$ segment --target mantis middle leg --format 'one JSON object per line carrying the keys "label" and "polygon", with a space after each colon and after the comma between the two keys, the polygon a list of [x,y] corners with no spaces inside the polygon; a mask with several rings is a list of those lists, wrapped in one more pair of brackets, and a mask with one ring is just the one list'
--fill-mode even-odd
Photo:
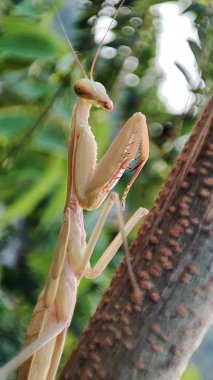
{"label": "mantis middle leg", "polygon": [[[149,211],[143,208],[139,208],[132,216],[129,220],[126,225],[123,224],[123,220],[121,222],[119,213],[123,210],[118,210],[119,206],[118,202],[120,202],[119,199],[118,194],[114,192],[111,192],[106,202],[91,236],[87,245],[84,252],[78,272],[78,278],[81,278],[83,276],[89,278],[95,278],[99,276],[104,270],[112,259],[120,247],[125,241],[126,245],[125,250],[128,250],[126,238],[131,231],[140,219],[145,216]],[[94,248],[100,235],[108,215],[113,206],[115,206],[118,217],[120,231],[110,244],[102,254],[100,258],[93,268],[90,265],[90,259],[94,250]]]}
{"label": "mantis middle leg", "polygon": [[[84,277],[92,279],[96,278],[103,272],[119,249],[123,242],[122,232],[119,232],[117,235],[103,253],[93,268],[92,266],[91,268],[90,263],[87,267],[84,274]],[[127,237],[128,235],[135,226],[148,212],[149,211],[143,208],[139,208],[132,216],[126,224],[124,230],[124,231]],[[90,240],[86,249],[85,256],[87,255],[91,257],[93,250],[90,250],[90,244],[89,246]],[[96,242],[98,238],[98,234],[96,237]]]}

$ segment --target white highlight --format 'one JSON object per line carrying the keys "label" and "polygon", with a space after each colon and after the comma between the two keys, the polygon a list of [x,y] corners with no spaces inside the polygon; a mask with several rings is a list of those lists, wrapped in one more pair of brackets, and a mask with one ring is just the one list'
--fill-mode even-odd
{"label": "white highlight", "polygon": [[[191,50],[187,41],[189,39],[194,40],[199,46],[199,39],[197,31],[193,24],[195,16],[191,11],[181,15],[182,9],[181,4],[175,3],[163,3],[151,7],[151,12],[159,18],[155,20],[156,25],[159,30],[157,40],[156,66],[158,71],[163,74],[163,78],[158,87],[158,94],[160,98],[165,104],[168,110],[172,113],[182,113],[187,111],[193,102],[195,96],[191,90],[195,88],[201,83],[201,79],[196,60]],[[98,44],[101,40],[112,18],[101,15],[97,20],[94,28],[95,42]],[[180,63],[190,75],[190,85],[184,76],[174,63]],[[103,50],[101,55],[109,59],[116,55],[115,52]],[[112,41],[115,37],[114,33],[109,31],[104,42],[106,44]],[[123,33],[127,28],[131,28],[134,34],[134,29],[129,26],[122,28]],[[114,28],[117,22],[115,21],[111,27]],[[115,5],[116,1],[113,1],[109,4]],[[127,71],[134,71],[135,69],[129,70]]]}
{"label": "white highlight", "polygon": [[[156,65],[158,70],[163,73],[164,79],[159,86],[159,96],[165,103],[169,111],[173,113],[181,113],[188,110],[194,98],[194,94],[190,90],[191,88],[195,88],[201,80],[195,58],[188,44],[187,39],[192,39],[199,45],[199,40],[196,28],[193,25],[195,16],[191,13],[181,14],[182,8],[176,3],[164,3],[151,8],[151,11],[155,14],[159,15],[159,31],[157,43],[157,52]],[[191,86],[189,85],[184,76],[176,66],[175,62],[182,64],[190,74]]]}
{"label": "white highlight", "polygon": [[[102,16],[98,18],[96,23],[94,27],[95,42],[99,45],[106,32],[112,20],[112,18],[107,16]],[[115,35],[113,32],[109,31],[106,36],[104,42],[104,44],[106,44],[114,40],[115,39]],[[114,29],[117,24],[117,22],[118,21],[114,20],[110,29]]]}

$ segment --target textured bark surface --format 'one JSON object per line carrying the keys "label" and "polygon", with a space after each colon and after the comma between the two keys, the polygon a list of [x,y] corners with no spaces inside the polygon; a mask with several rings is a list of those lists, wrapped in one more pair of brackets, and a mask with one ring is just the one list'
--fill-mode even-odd
{"label": "textured bark surface", "polygon": [[135,275],[143,295],[140,304],[134,298],[125,261],[121,264],[90,323],[84,332],[78,345],[75,349],[59,380],[87,380],[92,379],[121,380],[177,380],[185,368],[189,360],[212,321],[213,299],[213,236],[212,232],[213,208],[213,97],[203,113],[184,149],[174,166],[150,212],[131,247],[131,259]]}

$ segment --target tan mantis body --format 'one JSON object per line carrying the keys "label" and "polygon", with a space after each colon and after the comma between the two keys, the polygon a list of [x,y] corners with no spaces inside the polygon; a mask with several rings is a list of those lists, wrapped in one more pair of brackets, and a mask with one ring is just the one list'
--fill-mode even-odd
{"label": "tan mantis body", "polygon": [[[83,209],[92,210],[99,207],[112,188],[117,182],[138,151],[140,151],[139,163],[133,178],[139,173],[147,159],[149,146],[147,127],[144,115],[136,113],[129,119],[98,164],[96,164],[96,143],[88,123],[89,111],[92,105],[99,105],[108,110],[112,110],[112,103],[101,84],[92,80],[82,79],[77,82],[75,88],[79,95],[79,99],[73,111],[72,124],[68,152],[68,176],[67,195],[62,224],[59,236],[54,259],[49,272],[47,283],[38,300],[29,327],[26,340],[26,346],[35,341],[35,347],[25,355],[23,350],[24,362],[33,352],[32,357],[20,367],[18,380],[53,380],[55,376],[62,352],[66,331],[71,321],[76,301],[77,286],[82,276],[93,278],[100,274],[108,264],[122,243],[122,237],[120,233],[103,254],[93,269],[89,266],[89,262],[93,249],[108,213],[117,197],[115,193],[111,193],[110,197],[104,208],[97,225],[87,246],[83,220]],[[139,209],[126,225],[125,231],[127,235],[144,213],[144,209]],[[4,372],[4,366],[0,372],[1,379],[7,378]],[[125,198],[130,185],[134,181],[131,180],[124,194]],[[42,339],[45,333],[47,338]]]}
{"label": "tan mantis body", "polygon": [[[67,195],[63,218],[53,262],[50,269],[45,287],[40,295],[28,329],[24,350],[8,363],[0,371],[0,380],[6,379],[11,372],[21,365],[18,376],[18,380],[54,380],[62,352],[67,329],[71,321],[76,301],[77,287],[82,277],[95,278],[103,271],[119,248],[127,235],[142,216],[147,212],[143,209],[138,209],[123,229],[119,199],[116,193],[110,193],[109,197],[105,204],[97,224],[87,245],[83,219],[83,210],[93,210],[100,206],[111,190],[115,185],[137,153],[139,154],[137,166],[135,172],[126,189],[123,196],[123,206],[130,187],[146,162],[149,152],[149,141],[145,115],[136,112],[126,123],[98,164],[96,163],[97,153],[97,146],[94,136],[88,123],[90,109],[92,105],[99,106],[111,112],[113,106],[112,102],[108,96],[103,85],[91,79],[86,78],[78,81],[74,87],[79,99],[73,110],[72,123],[68,149],[68,172]],[[90,258],[107,216],[114,203],[122,230],[104,252],[94,267],[90,268]]]}

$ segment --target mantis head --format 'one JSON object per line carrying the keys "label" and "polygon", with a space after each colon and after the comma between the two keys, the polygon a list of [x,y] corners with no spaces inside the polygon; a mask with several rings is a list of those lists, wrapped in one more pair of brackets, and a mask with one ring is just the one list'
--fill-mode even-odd
{"label": "mantis head", "polygon": [[94,105],[97,107],[101,107],[106,110],[108,111],[112,111],[113,107],[113,103],[112,101],[107,94],[105,88],[101,83],[97,82],[92,79],[91,79],[84,78],[77,81],[74,87],[74,90],[78,97],[85,99],[89,101]]}
{"label": "mantis head", "polygon": [[106,36],[116,18],[119,11],[123,4],[124,4],[125,0],[122,0],[114,15],[98,47],[91,66],[90,73],[90,80],[88,77],[84,68],[78,58],[70,41],[65,29],[62,21],[59,14],[57,12],[57,16],[62,29],[66,39],[70,47],[72,53],[76,62],[80,68],[84,76],[84,78],[77,81],[74,87],[75,92],[79,97],[87,100],[91,102],[91,104],[109,111],[112,111],[113,107],[113,103],[107,94],[104,86],[100,83],[93,80],[93,73],[97,58]]}

